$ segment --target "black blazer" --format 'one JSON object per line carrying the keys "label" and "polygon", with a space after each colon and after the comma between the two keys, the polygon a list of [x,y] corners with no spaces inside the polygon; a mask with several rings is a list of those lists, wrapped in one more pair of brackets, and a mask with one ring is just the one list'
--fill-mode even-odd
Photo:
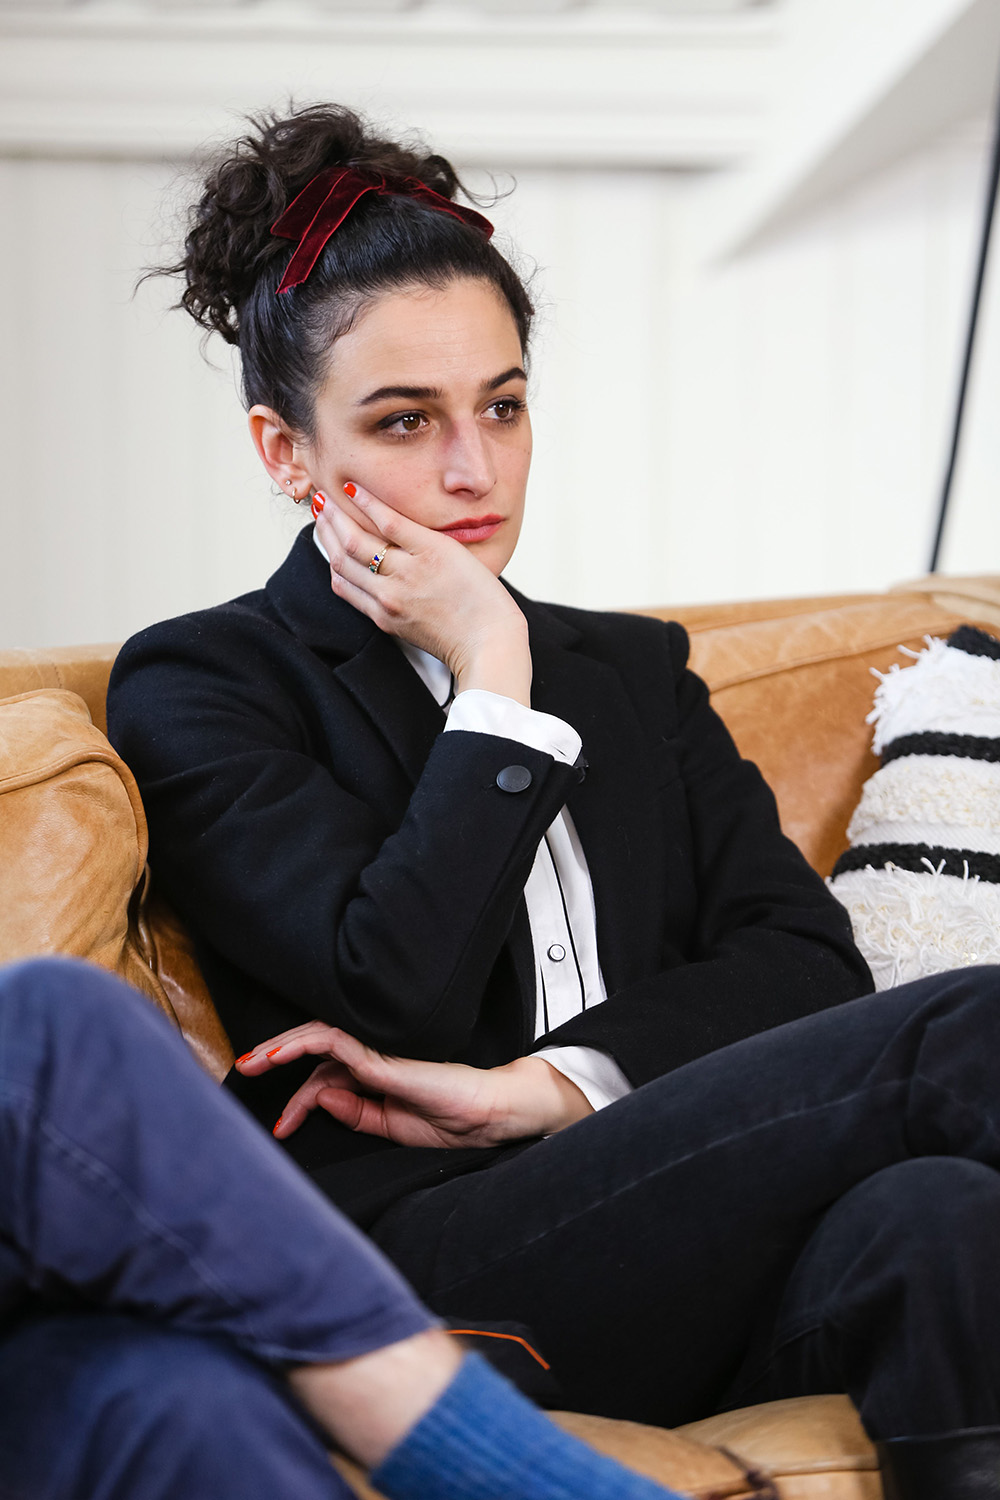
{"label": "black blazer", "polygon": [[[393,641],[335,596],[309,526],[263,591],[149,628],[127,643],[115,664],[108,695],[109,733],[139,782],[148,817],[154,874],[196,934],[206,977],[236,1051],[316,1016],[387,1052],[491,1066],[546,1044],[581,1044],[608,1051],[636,1086],[740,1038],[855,996],[872,987],[843,909],[779,829],[773,798],[755,767],[740,758],[700,679],[686,670],[687,638],[680,626],[640,617],[538,605],[514,594],[528,621],[534,667],[532,706],[570,721],[582,736],[587,767],[568,767],[518,743],[478,733],[443,733],[444,715]],[[522,892],[540,837],[565,803],[576,825],[593,880],[600,956],[609,999],[534,1042],[534,963]],[[292,1151],[334,1199],[365,1224],[403,1191],[493,1161],[495,1152],[403,1148],[352,1133],[323,1115],[293,1137]],[[300,1075],[282,1069],[260,1084],[233,1083],[261,1119],[272,1124]],[[531,782],[521,791],[503,791],[497,777],[511,764],[527,768]]]}

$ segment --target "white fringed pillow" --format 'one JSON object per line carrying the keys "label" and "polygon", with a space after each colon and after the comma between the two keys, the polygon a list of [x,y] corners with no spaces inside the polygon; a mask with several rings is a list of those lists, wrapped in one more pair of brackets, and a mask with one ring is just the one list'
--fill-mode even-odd
{"label": "white fringed pillow", "polygon": [[848,829],[851,847],[839,858],[828,885],[849,911],[857,943],[870,966],[878,990],[927,975],[966,965],[1000,962],[1000,641],[972,626],[962,626],[946,641],[930,637],[912,666],[881,675],[869,721],[876,725],[873,746],[883,766],[867,781]]}

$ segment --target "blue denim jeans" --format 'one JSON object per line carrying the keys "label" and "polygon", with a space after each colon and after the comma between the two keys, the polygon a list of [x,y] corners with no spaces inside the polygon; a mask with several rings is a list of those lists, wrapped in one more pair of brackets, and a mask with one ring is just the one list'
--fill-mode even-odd
{"label": "blue denim jeans", "polygon": [[293,1495],[299,1500],[346,1495],[319,1437],[278,1378],[283,1364],[342,1360],[412,1335],[433,1322],[397,1273],[320,1194],[239,1106],[203,1074],[178,1036],[145,1000],[99,970],[62,959],[19,964],[0,972],[0,1497],[4,1500],[220,1500]]}
{"label": "blue denim jeans", "polygon": [[848,1003],[710,1054],[486,1170],[412,1194],[377,1220],[371,1233],[435,1311],[452,1318],[514,1320],[528,1329],[561,1387],[566,1405],[671,1426],[723,1408],[797,1395],[847,1390],[876,1439],[1000,1425],[1000,968],[980,967],[950,973]]}

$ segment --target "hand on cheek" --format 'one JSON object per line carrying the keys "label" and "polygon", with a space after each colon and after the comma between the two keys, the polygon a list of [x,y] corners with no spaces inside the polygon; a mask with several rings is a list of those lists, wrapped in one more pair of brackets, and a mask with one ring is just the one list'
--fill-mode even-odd
{"label": "hand on cheek", "polygon": [[366,615],[383,631],[413,643],[449,665],[459,691],[476,686],[529,704],[531,669],[526,624],[520,610],[489,568],[457,540],[412,520],[349,481],[343,497],[330,498],[320,491],[317,534],[330,561],[332,592]]}
{"label": "hand on cheek", "polygon": [[373,525],[362,509],[347,496],[339,493],[331,500],[323,491],[317,491],[311,509],[316,520],[316,533],[330,562],[334,578],[350,578],[355,584],[368,582],[360,576],[359,570],[367,569],[370,558],[385,547],[385,539]]}

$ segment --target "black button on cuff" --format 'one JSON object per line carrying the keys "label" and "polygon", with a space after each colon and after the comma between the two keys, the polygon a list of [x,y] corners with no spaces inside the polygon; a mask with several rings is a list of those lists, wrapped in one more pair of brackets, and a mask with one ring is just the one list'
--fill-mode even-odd
{"label": "black button on cuff", "polygon": [[532,783],[532,774],[528,768],[521,765],[511,765],[501,770],[496,777],[496,785],[501,790],[510,793],[517,793],[526,790]]}

